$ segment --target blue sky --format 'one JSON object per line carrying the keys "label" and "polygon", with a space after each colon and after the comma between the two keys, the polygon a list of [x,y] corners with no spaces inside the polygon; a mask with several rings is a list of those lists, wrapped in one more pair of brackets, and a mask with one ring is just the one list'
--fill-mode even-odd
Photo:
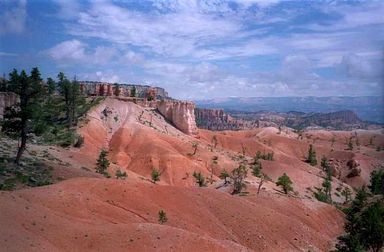
{"label": "blue sky", "polygon": [[292,1],[270,0],[183,0],[126,0],[77,1],[69,0],[0,0],[0,73],[8,74],[13,68],[29,70],[37,65],[45,77],[55,77],[60,70],[70,77],[77,75],[77,79],[127,83],[140,83],[165,87],[172,97],[186,99],[199,99],[235,96],[249,97],[262,96],[336,96],[383,95],[384,1]]}

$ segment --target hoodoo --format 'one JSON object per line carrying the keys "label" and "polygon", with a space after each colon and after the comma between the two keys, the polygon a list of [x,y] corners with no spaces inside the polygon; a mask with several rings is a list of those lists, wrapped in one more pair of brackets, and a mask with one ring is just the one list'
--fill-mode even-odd
{"label": "hoodoo", "polygon": [[172,122],[178,129],[185,133],[189,135],[193,135],[197,134],[197,128],[196,124],[194,110],[196,105],[192,102],[184,101],[163,100],[158,102],[158,109],[161,114],[168,120]]}

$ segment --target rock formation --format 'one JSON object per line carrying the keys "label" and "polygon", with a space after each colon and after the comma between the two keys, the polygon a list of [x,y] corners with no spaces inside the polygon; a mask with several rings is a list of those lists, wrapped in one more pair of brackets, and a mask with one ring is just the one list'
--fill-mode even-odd
{"label": "rock formation", "polygon": [[257,121],[248,121],[234,118],[230,115],[226,113],[221,109],[210,109],[196,108],[195,113],[197,126],[200,128],[212,130],[232,130],[249,129],[258,127]]}
{"label": "rock formation", "polygon": [[361,168],[359,166],[361,165],[354,159],[352,159],[347,162],[347,167],[348,167],[350,171],[348,175],[346,176],[349,178],[353,177],[360,176],[361,172]]}
{"label": "rock formation", "polygon": [[19,102],[19,97],[15,93],[7,92],[0,92],[0,119],[2,119],[4,114],[5,108],[9,107]]}
{"label": "rock formation", "polygon": [[173,123],[175,127],[176,127],[183,132],[187,134],[192,135],[197,134],[197,129],[194,111],[195,107],[195,103],[185,101],[167,100],[161,100],[163,101],[158,101],[157,106],[158,111],[168,120]]}
{"label": "rock formation", "polygon": [[141,98],[147,98],[152,97],[149,99],[164,99],[169,98],[168,94],[163,88],[157,87],[153,87],[145,85],[123,84],[115,83],[115,84],[103,82],[85,81],[79,81],[80,87],[81,92],[87,95],[92,96],[109,96],[128,97],[132,97],[132,90],[135,89],[136,93],[136,97]]}

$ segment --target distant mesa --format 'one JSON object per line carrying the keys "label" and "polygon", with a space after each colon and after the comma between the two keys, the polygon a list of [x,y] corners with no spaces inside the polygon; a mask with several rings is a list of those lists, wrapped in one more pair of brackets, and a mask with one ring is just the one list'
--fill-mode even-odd
{"label": "distant mesa", "polygon": [[93,81],[79,81],[80,87],[81,92],[89,96],[108,96],[129,97],[148,98],[150,97],[154,99],[166,99],[170,98],[167,92],[163,88],[159,87],[154,87],[146,85],[127,84],[113,83]]}

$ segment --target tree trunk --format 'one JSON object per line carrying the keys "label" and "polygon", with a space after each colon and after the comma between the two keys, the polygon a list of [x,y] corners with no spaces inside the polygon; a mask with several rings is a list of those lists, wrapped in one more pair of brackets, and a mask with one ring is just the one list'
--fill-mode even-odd
{"label": "tree trunk", "polygon": [[21,138],[21,144],[18,149],[17,155],[15,161],[15,163],[19,165],[21,157],[26,147],[27,136],[26,129],[26,121],[24,120],[22,120]]}
{"label": "tree trunk", "polygon": [[257,194],[259,194],[261,188],[264,182],[264,180],[262,177],[261,179],[258,187]]}

